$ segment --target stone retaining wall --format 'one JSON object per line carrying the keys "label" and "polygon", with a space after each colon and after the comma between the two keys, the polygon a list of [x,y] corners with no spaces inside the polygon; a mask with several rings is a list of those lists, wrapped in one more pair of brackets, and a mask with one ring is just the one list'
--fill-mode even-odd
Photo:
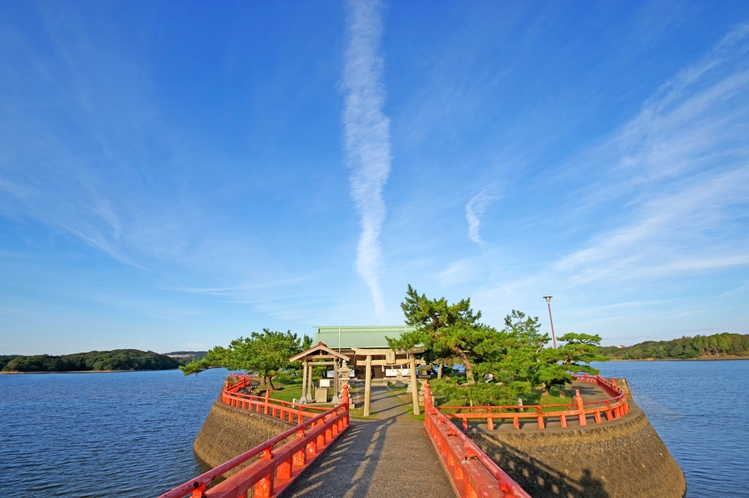
{"label": "stone retaining wall", "polygon": [[681,470],[641,409],[630,402],[630,412],[625,416],[610,422],[578,428],[559,429],[503,430],[488,432],[473,427],[468,433],[478,446],[534,498],[549,497],[579,498],[586,497],[608,498],[633,497],[683,498],[686,491],[686,482]]}
{"label": "stone retaining wall", "polygon": [[[229,406],[223,403],[219,397],[212,407],[193,445],[194,452],[198,458],[211,467],[215,467],[245,452],[292,427],[292,425],[279,419],[247,410]],[[237,468],[234,472],[241,469]]]}

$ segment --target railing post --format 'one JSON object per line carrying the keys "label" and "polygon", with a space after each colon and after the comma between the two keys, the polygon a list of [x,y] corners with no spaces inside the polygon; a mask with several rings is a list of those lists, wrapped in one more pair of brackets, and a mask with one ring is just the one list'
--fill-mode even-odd
{"label": "railing post", "polygon": [[202,482],[204,483],[197,484],[196,482],[195,488],[191,495],[191,498],[203,498],[204,494],[204,492],[206,489],[206,483]]}
{"label": "railing post", "polygon": [[268,414],[270,390],[269,386],[266,387],[265,399],[264,410],[264,414]]}
{"label": "railing post", "polygon": [[[306,463],[305,453],[305,449],[301,449],[295,453],[294,453],[292,462],[295,467],[299,468],[303,467]],[[302,439],[305,437],[305,433],[304,429],[300,429],[296,434],[296,439]]]}
{"label": "railing post", "polygon": [[[273,493],[273,483],[274,477],[271,469],[270,473],[257,482],[254,487],[254,498],[270,498]],[[263,460],[268,460],[272,459],[271,448],[268,448],[263,451],[261,458]]]}
{"label": "railing post", "polygon": [[344,406],[345,411],[345,415],[343,419],[343,428],[349,427],[349,413],[350,401],[349,386],[345,384],[342,388],[342,402]]}
{"label": "railing post", "polygon": [[578,418],[580,426],[586,426],[587,423],[584,411],[584,404],[581,396],[579,390],[576,390],[576,395],[575,399],[578,411]]}
{"label": "railing post", "polygon": [[537,411],[537,418],[538,428],[541,429],[545,429],[544,420],[541,410],[541,406],[537,406],[539,407],[536,407]]}
{"label": "railing post", "polygon": [[488,415],[490,415],[487,418],[487,426],[489,431],[493,431],[494,429],[493,419],[491,416],[491,408],[487,408]]}
{"label": "railing post", "polygon": [[317,445],[316,440],[313,440],[306,445],[306,456],[313,457],[317,454]]}
{"label": "railing post", "polygon": [[[477,492],[474,488],[470,480],[469,473],[464,471],[463,473],[464,475],[464,486],[465,494],[466,498],[478,498]],[[471,460],[476,459],[476,455],[472,448],[467,444],[469,443],[464,443],[464,462]]]}
{"label": "railing post", "polygon": [[284,461],[278,466],[276,474],[276,478],[286,480],[291,478],[292,463],[292,459],[290,458]]}
{"label": "railing post", "polygon": [[317,441],[317,449],[320,450],[325,447],[326,442],[326,438],[324,433],[319,434],[316,439]]}

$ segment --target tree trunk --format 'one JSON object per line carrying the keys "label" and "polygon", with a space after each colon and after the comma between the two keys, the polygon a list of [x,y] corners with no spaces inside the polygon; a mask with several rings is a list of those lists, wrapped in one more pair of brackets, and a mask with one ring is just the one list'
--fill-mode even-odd
{"label": "tree trunk", "polygon": [[442,378],[442,374],[443,366],[442,362],[440,360],[437,371],[437,379],[441,379]]}
{"label": "tree trunk", "polygon": [[266,372],[263,376],[263,380],[262,382],[263,384],[268,386],[268,389],[272,390],[276,390],[272,383],[272,376],[267,373]]}
{"label": "tree trunk", "polygon": [[474,384],[475,382],[473,372],[473,367],[467,355],[462,351],[458,351],[458,354],[460,357],[465,369],[467,384]]}

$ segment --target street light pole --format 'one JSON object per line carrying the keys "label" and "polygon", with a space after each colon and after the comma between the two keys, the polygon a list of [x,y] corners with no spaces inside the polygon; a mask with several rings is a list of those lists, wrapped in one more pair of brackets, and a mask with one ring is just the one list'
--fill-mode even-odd
{"label": "street light pole", "polygon": [[557,349],[557,347],[554,330],[552,316],[550,305],[550,303],[552,296],[544,296],[545,301],[546,300],[548,308],[550,319],[551,330],[552,334],[553,344],[554,349]]}

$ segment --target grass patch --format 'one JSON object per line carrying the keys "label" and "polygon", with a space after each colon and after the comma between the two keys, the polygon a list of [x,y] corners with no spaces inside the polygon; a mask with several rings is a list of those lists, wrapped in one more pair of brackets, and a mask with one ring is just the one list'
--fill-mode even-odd
{"label": "grass patch", "polygon": [[[302,397],[302,379],[295,377],[289,377],[287,378],[277,379],[273,381],[275,389],[270,392],[270,398],[291,402],[295,399],[298,400]],[[269,386],[258,386],[253,390],[253,394],[257,396],[265,396],[267,390]]]}

